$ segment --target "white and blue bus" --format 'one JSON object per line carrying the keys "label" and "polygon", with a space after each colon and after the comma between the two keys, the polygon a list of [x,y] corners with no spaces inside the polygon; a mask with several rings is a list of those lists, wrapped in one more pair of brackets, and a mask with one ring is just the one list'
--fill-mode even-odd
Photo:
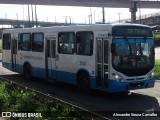
{"label": "white and blue bus", "polygon": [[30,28],[8,29],[4,30],[2,35],[3,45],[2,63],[4,67],[10,70],[20,73],[24,75],[26,79],[30,79],[33,77],[43,78],[45,80],[54,81],[58,81],[75,85],[84,90],[95,89],[101,90],[108,91],[112,93],[117,92],[123,92],[136,89],[141,89],[154,87],[155,80],[156,80],[154,72],[154,44],[152,32],[150,27],[144,25],[130,24],[100,24],[98,25],[86,25],[64,26],[58,26],[42,28]]}

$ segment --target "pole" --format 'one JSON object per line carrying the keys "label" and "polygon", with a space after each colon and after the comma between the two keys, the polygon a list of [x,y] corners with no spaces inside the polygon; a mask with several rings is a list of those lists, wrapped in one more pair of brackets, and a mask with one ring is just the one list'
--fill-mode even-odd
{"label": "pole", "polygon": [[31,4],[32,16],[32,24],[34,27],[34,17],[33,10],[33,6]]}
{"label": "pole", "polygon": [[141,8],[139,8],[139,19],[141,25]]}
{"label": "pole", "polygon": [[18,18],[18,13],[16,13],[17,21],[17,27],[19,27]]}
{"label": "pole", "polygon": [[137,6],[137,2],[133,1],[135,2],[132,2],[131,6],[132,5],[130,9],[131,15],[131,23],[136,23],[136,18]]}
{"label": "pole", "polygon": [[24,5],[22,3],[23,11],[23,20],[25,20],[24,15]]}
{"label": "pole", "polygon": [[91,15],[88,15],[89,20],[89,24],[91,24]]}
{"label": "pole", "polygon": [[90,15],[91,19],[90,17],[90,22],[92,25],[92,10],[90,6]]}
{"label": "pole", "polygon": [[105,9],[106,8],[102,7],[102,18],[103,16],[102,22],[105,23]]}
{"label": "pole", "polygon": [[117,13],[119,16],[119,23],[121,23],[120,18],[121,13]]}
{"label": "pole", "polygon": [[69,16],[70,20],[70,26],[72,23],[71,16]]}
{"label": "pole", "polygon": [[28,17],[29,25],[28,25],[30,28],[30,15],[29,4],[28,7]]}
{"label": "pole", "polygon": [[36,23],[36,27],[38,27],[38,22],[37,15],[36,4],[35,6],[35,17]]}

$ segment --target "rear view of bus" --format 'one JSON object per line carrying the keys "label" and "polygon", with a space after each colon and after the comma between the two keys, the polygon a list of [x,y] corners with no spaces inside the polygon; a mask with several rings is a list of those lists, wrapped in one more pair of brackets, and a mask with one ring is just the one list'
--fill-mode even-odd
{"label": "rear view of bus", "polygon": [[149,88],[154,87],[155,80],[154,67],[155,60],[154,59],[154,43],[151,29],[149,27],[140,25],[117,25],[112,27],[112,33],[111,54],[110,80],[109,85],[109,91],[114,92],[128,91],[129,90],[138,89]]}

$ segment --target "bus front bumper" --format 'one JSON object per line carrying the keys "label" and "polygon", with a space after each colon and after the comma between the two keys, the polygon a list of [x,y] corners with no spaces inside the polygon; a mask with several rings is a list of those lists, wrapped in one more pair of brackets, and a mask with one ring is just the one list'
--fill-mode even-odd
{"label": "bus front bumper", "polygon": [[114,80],[109,80],[109,92],[113,93],[118,92],[124,92],[129,90],[142,89],[155,87],[154,86],[156,78],[155,77],[153,78],[148,80],[138,81],[122,82]]}

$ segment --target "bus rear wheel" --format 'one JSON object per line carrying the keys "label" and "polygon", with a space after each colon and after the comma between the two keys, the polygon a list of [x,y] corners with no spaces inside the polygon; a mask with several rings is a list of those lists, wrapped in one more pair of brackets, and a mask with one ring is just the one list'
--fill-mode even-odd
{"label": "bus rear wheel", "polygon": [[88,74],[84,73],[80,73],[78,76],[77,80],[78,88],[79,90],[83,92],[88,93],[90,92],[90,78]]}
{"label": "bus rear wheel", "polygon": [[26,80],[32,80],[32,76],[31,67],[29,64],[25,64],[24,69],[24,76]]}

